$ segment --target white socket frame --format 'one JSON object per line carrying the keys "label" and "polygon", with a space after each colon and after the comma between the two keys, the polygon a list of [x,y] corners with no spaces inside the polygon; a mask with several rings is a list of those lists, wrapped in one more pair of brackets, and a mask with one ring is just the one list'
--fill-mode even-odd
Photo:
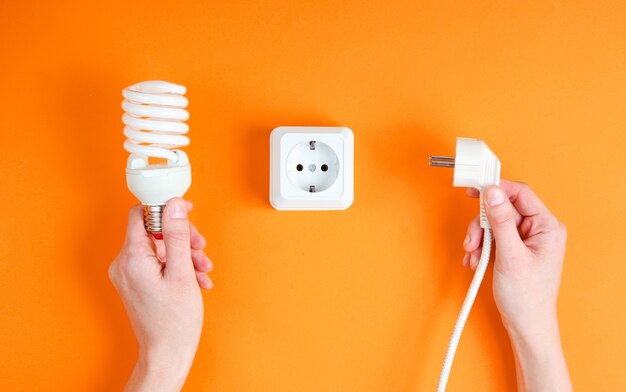
{"label": "white socket frame", "polygon": [[[346,127],[318,127],[296,126],[282,126],[274,129],[270,135],[270,203],[276,210],[344,210],[352,205],[354,194],[354,136],[352,130]],[[323,143],[331,148],[337,156],[339,167],[337,178],[331,186],[321,192],[308,192],[295,185],[289,178],[287,164],[288,155],[300,143],[314,141]]]}

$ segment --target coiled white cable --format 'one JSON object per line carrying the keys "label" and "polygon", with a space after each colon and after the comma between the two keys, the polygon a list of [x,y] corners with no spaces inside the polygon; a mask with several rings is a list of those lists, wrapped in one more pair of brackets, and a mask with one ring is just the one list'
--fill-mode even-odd
{"label": "coiled white cable", "polygon": [[121,120],[125,123],[124,134],[128,139],[124,142],[124,147],[128,152],[147,157],[165,158],[171,162],[177,162],[178,156],[171,150],[175,148],[189,145],[189,138],[185,135],[189,130],[188,125],[184,123],[189,117],[189,113],[185,109],[188,104],[187,98],[183,96],[186,92],[186,87],[163,81],[147,81],[130,86],[123,90],[123,95],[125,99],[121,104],[125,112]]}
{"label": "coiled white cable", "polygon": [[437,392],[444,392],[446,388],[452,364],[460,338],[462,332],[486,271],[490,259],[492,240],[492,232],[490,228],[484,229],[482,253],[473,278],[463,303],[461,310],[459,314],[451,337],[449,343],[439,379]]}

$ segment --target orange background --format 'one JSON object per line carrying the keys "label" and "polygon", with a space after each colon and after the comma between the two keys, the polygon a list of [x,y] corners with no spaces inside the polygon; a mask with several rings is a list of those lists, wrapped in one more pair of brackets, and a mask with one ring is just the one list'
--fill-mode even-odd
{"label": "orange background", "polygon": [[[193,184],[186,197],[195,202],[192,218],[209,240],[208,253],[215,263],[215,290],[205,293],[206,318],[200,347],[186,386],[187,391],[425,391],[434,389],[450,332],[473,273],[461,267],[462,243],[467,223],[477,212],[477,203],[452,186],[452,171],[427,167],[428,153],[453,154],[456,135],[483,138],[503,161],[503,177],[527,181],[568,226],[570,235],[559,308],[564,347],[575,387],[580,390],[626,391],[625,276],[624,129],[626,122],[626,3],[620,2],[540,1],[529,3],[390,1],[211,2],[157,1],[58,2],[2,1],[0,5],[0,102],[2,138],[0,244],[0,382],[2,390],[119,390],[131,372],[137,349],[124,309],[107,277],[107,268],[122,243],[127,209],[136,202],[126,188],[120,102],[123,87],[143,80],[164,79],[188,86]],[[355,203],[345,212],[277,212],[268,204],[269,132],[278,125],[343,125],[355,132]],[[516,387],[512,354],[493,301],[489,283],[481,291],[460,345],[450,381],[450,390],[510,390]]]}

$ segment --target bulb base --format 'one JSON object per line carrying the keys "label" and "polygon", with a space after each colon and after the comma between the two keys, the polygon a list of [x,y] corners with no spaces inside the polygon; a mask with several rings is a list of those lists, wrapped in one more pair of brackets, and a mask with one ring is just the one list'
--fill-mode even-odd
{"label": "bulb base", "polygon": [[155,239],[159,240],[163,240],[162,231],[162,216],[165,205],[144,205],[144,224],[147,232],[152,235]]}

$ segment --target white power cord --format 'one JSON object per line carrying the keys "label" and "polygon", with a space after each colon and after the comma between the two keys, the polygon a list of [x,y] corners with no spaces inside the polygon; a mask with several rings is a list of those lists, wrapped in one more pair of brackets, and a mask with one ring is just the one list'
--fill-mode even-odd
{"label": "white power cord", "polygon": [[453,186],[458,187],[469,187],[478,189],[480,193],[480,226],[484,229],[483,236],[483,246],[481,256],[452,333],[438,382],[437,392],[445,392],[454,357],[459,343],[460,337],[485,274],[490,259],[492,240],[492,232],[485,211],[482,196],[483,189],[492,185],[499,185],[500,173],[500,162],[483,141],[475,139],[457,138],[456,151],[456,157],[442,156],[430,156],[430,166],[454,168],[454,179]]}
{"label": "white power cord", "polygon": [[483,279],[490,259],[492,235],[491,229],[485,229],[483,239],[483,247],[480,259],[473,278],[465,298],[456,322],[454,328],[452,335],[450,339],[438,383],[437,392],[445,392],[452,364],[462,332]]}

